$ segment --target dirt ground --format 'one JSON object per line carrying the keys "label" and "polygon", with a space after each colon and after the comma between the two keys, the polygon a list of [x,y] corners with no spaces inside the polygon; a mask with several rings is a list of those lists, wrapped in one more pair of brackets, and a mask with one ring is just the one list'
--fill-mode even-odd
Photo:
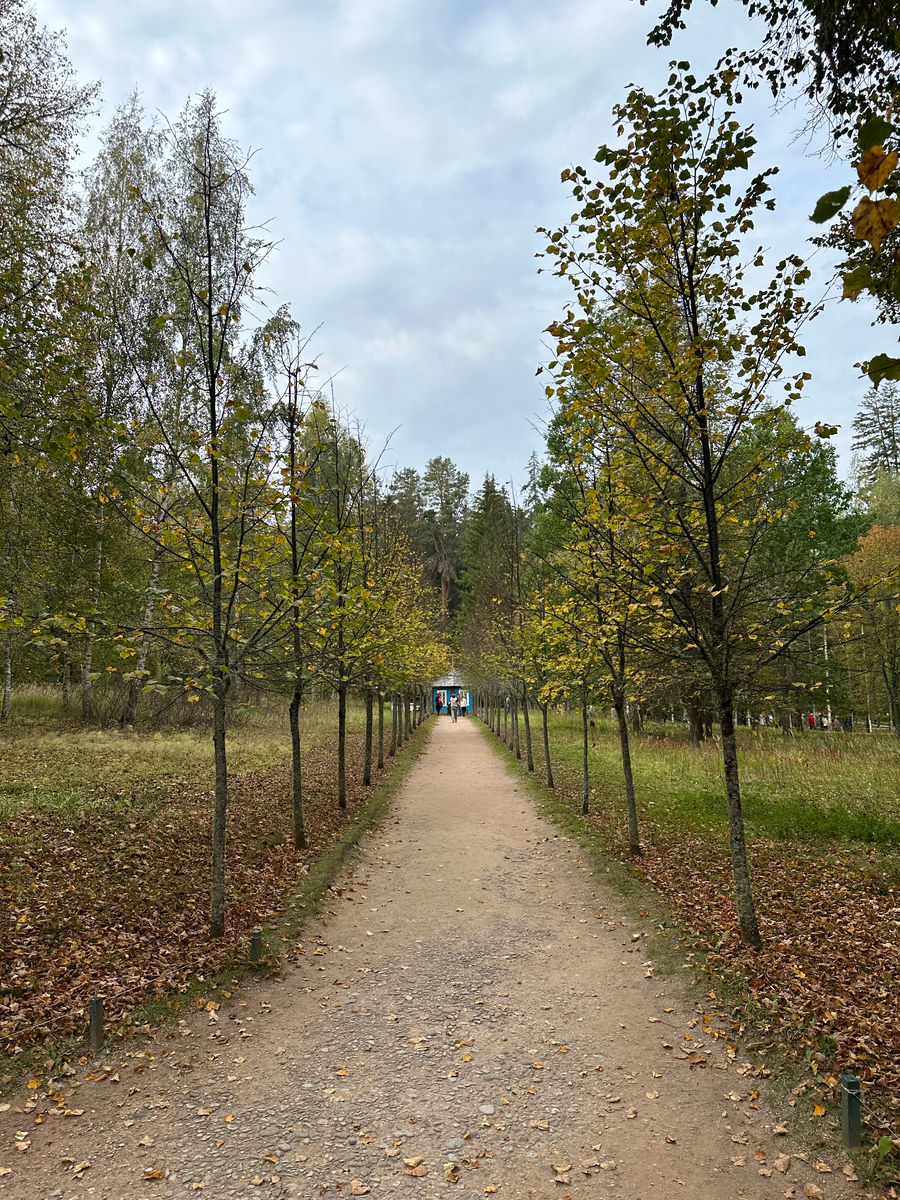
{"label": "dirt ground", "polygon": [[538,817],[531,800],[471,720],[440,718],[382,828],[363,841],[362,856],[339,882],[322,918],[311,921],[284,977],[241,988],[219,1011],[202,1012],[138,1047],[111,1049],[74,1076],[20,1095],[0,1115],[0,1200],[135,1200],[197,1196],[218,1200],[377,1194],[410,1198],[582,1200],[591,1197],[706,1199],[857,1196],[859,1186],[844,1176],[845,1160],[797,1143],[790,1133],[792,1111],[765,1079],[704,1028],[675,980],[655,978],[643,941],[646,933],[592,874],[576,845]]}

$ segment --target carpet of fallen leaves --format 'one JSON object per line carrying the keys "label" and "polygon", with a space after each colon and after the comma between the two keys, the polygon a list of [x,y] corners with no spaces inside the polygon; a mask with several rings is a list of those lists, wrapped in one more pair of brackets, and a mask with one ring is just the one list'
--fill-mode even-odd
{"label": "carpet of fallen leaves", "polygon": [[[79,816],[24,809],[0,827],[0,1048],[7,1054],[50,1037],[83,1032],[89,998],[102,995],[107,1022],[127,1022],[135,1006],[187,987],[188,977],[212,973],[245,956],[248,930],[278,915],[292,886],[372,794],[362,786],[363,735],[347,735],[347,809],[339,810],[336,797],[336,746],[330,740],[306,753],[304,764],[308,850],[294,851],[291,830],[291,781],[289,760],[274,768],[233,777],[228,818],[228,926],[224,938],[210,941],[207,933],[212,792],[207,778],[184,779],[149,803],[94,802]],[[373,770],[373,784],[384,775]]]}
{"label": "carpet of fallen leaves", "polygon": [[[839,1100],[839,1073],[857,1073],[863,1082],[864,1095],[883,1126],[900,1131],[900,883],[894,853],[858,843],[773,841],[748,835],[754,889],[764,946],[756,952],[741,943],[733,898],[727,827],[684,830],[643,813],[641,829],[644,854],[634,865],[637,874],[665,896],[690,933],[697,952],[688,960],[709,974],[712,985],[736,1000],[736,1028],[744,1027],[763,1044],[784,1045],[788,1056],[811,1062],[811,1085]],[[607,789],[600,787],[587,822],[604,843],[625,861],[629,861],[622,840],[624,820],[617,788]],[[581,806],[581,777],[567,762],[557,766],[556,793],[577,815]]]}

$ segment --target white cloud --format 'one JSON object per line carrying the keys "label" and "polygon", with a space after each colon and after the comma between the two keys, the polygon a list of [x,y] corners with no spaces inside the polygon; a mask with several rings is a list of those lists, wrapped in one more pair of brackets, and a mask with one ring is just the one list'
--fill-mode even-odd
{"label": "white cloud", "polygon": [[[71,57],[84,78],[102,78],[106,115],[138,83],[149,109],[174,117],[189,95],[210,84],[228,111],[227,128],[244,146],[261,148],[253,164],[255,220],[269,219],[280,244],[264,273],[279,302],[287,299],[307,330],[324,323],[316,341],[324,373],[340,369],[335,393],[365,419],[376,442],[402,420],[392,451],[401,463],[420,465],[433,454],[450,454],[478,481],[488,469],[503,478],[520,471],[538,439],[529,423],[545,406],[534,368],[544,354],[541,332],[567,299],[567,286],[536,271],[537,227],[567,221],[571,203],[558,181],[561,167],[590,160],[598,143],[611,137],[609,110],[632,80],[653,88],[666,78],[670,57],[689,57],[704,71],[727,45],[748,40],[741,6],[694,7],[688,33],[670,50],[648,49],[643,42],[658,9],[620,0],[394,0],[177,0],[37,0],[37,14],[54,28],[68,26]],[[759,162],[785,164],[775,185],[780,211],[760,231],[776,253],[804,249],[811,204],[839,170],[804,158],[790,140],[796,114],[769,115],[764,96],[751,100],[760,133]],[[816,377],[803,413],[849,426],[862,386],[851,366],[874,341],[889,349],[890,331],[868,331],[865,317],[845,305],[834,308],[810,329],[808,362]]]}

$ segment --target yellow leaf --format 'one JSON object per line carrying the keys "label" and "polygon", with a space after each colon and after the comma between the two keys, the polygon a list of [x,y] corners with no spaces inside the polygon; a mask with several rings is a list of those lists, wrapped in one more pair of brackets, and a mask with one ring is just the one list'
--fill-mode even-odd
{"label": "yellow leaf", "polygon": [[536,1061],[531,1065],[536,1069],[543,1069],[543,1065],[541,1061]]}
{"label": "yellow leaf", "polygon": [[851,220],[854,234],[858,239],[867,241],[877,250],[889,232],[900,223],[900,203],[889,197],[874,201],[864,196],[852,213]]}
{"label": "yellow leaf", "polygon": [[353,1179],[351,1182],[350,1195],[359,1196],[368,1194],[370,1190],[368,1186],[364,1185],[359,1179]]}
{"label": "yellow leaf", "polygon": [[157,1180],[163,1178],[163,1173],[161,1169],[157,1168],[149,1168],[144,1170],[143,1177],[146,1180]]}
{"label": "yellow leaf", "polygon": [[804,1195],[811,1200],[822,1200],[824,1193],[814,1184],[810,1183],[806,1183],[804,1187]]}
{"label": "yellow leaf", "polygon": [[420,1164],[407,1170],[405,1173],[409,1176],[418,1177],[424,1177],[427,1173],[427,1166],[423,1163]]}
{"label": "yellow leaf", "polygon": [[28,1083],[27,1086],[29,1090],[35,1090],[41,1086],[41,1080],[35,1078],[31,1078]]}
{"label": "yellow leaf", "polygon": [[423,1161],[422,1156],[416,1156],[418,1157],[404,1158],[404,1164],[410,1168],[414,1168],[420,1165]]}
{"label": "yellow leaf", "polygon": [[861,183],[871,192],[881,188],[896,168],[900,157],[896,151],[886,152],[882,146],[878,145],[871,147],[865,152],[857,165],[857,172]]}
{"label": "yellow leaf", "polygon": [[814,1115],[820,1117],[826,1115],[826,1108],[820,1104],[816,1104],[814,1107]]}
{"label": "yellow leaf", "polygon": [[444,1163],[444,1176],[447,1183],[455,1183],[459,1181],[458,1165],[455,1163]]}
{"label": "yellow leaf", "polygon": [[231,1123],[235,1120],[235,1116],[232,1114],[228,1114],[223,1118],[227,1123]]}
{"label": "yellow leaf", "polygon": [[461,1062],[468,1062],[472,1061],[473,1057],[471,1054],[466,1054],[461,1057]]}

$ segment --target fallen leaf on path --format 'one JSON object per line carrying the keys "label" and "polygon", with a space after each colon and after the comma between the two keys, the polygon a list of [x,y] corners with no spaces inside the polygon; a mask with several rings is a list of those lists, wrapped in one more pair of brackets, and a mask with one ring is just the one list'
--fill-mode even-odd
{"label": "fallen leaf on path", "polygon": [[150,1135],[146,1135],[138,1141],[137,1145],[148,1147],[154,1145],[154,1140]]}
{"label": "fallen leaf on path", "polygon": [[760,1167],[758,1173],[759,1175],[766,1178],[770,1178],[772,1176],[773,1172],[772,1168],[768,1167]]}
{"label": "fallen leaf on path", "polygon": [[849,1163],[842,1168],[842,1172],[849,1181],[858,1181],[858,1177],[853,1168]]}
{"label": "fallen leaf on path", "polygon": [[351,1180],[350,1194],[352,1195],[359,1196],[368,1194],[370,1191],[369,1187],[365,1185],[358,1179]]}
{"label": "fallen leaf on path", "polygon": [[559,1164],[553,1164],[554,1171],[558,1174],[563,1174],[569,1172],[572,1168],[572,1164],[568,1163],[561,1163]]}
{"label": "fallen leaf on path", "polygon": [[157,1180],[163,1178],[163,1171],[159,1168],[146,1168],[143,1173],[143,1178],[146,1180]]}
{"label": "fallen leaf on path", "polygon": [[754,1157],[756,1161],[761,1163],[765,1163],[767,1159],[766,1151],[761,1148],[757,1148],[754,1153]]}
{"label": "fallen leaf on path", "polygon": [[820,1160],[815,1163],[815,1168],[818,1172],[823,1173],[832,1173],[832,1168],[825,1162]]}
{"label": "fallen leaf on path", "polygon": [[655,1091],[650,1091],[645,1093],[646,1099],[653,1100],[659,1097],[659,1092],[654,1090]]}
{"label": "fallen leaf on path", "polygon": [[824,1106],[820,1104],[816,1104],[813,1111],[815,1116],[820,1117],[825,1115],[827,1110]]}
{"label": "fallen leaf on path", "polygon": [[0,1167],[0,1177],[7,1175],[12,1173],[12,1168],[8,1167]]}
{"label": "fallen leaf on path", "polygon": [[457,1183],[459,1179],[458,1167],[456,1163],[444,1163],[444,1177],[447,1183]]}
{"label": "fallen leaf on path", "polygon": [[615,1171],[617,1168],[617,1164],[613,1159],[608,1161],[601,1161],[599,1165],[602,1170],[609,1171]]}
{"label": "fallen leaf on path", "polygon": [[774,1161],[773,1165],[780,1173],[785,1174],[790,1164],[790,1156],[785,1154],[779,1154]]}
{"label": "fallen leaf on path", "polygon": [[731,1156],[731,1161],[733,1165],[742,1167],[746,1165],[746,1156]]}
{"label": "fallen leaf on path", "polygon": [[665,1137],[665,1143],[673,1145],[677,1144],[677,1139],[668,1134]]}
{"label": "fallen leaf on path", "polygon": [[410,1168],[414,1168],[420,1165],[423,1161],[423,1156],[416,1156],[418,1157],[404,1158],[404,1164]]}
{"label": "fallen leaf on path", "polygon": [[824,1194],[818,1186],[812,1183],[806,1183],[804,1186],[804,1195],[811,1200],[822,1200]]}
{"label": "fallen leaf on path", "polygon": [[626,1119],[635,1119],[637,1115],[637,1109],[632,1107],[627,1110],[626,1115]]}
{"label": "fallen leaf on path", "polygon": [[748,1138],[746,1132],[741,1131],[741,1133],[732,1135],[731,1140],[735,1143],[744,1144],[744,1145],[748,1144]]}
{"label": "fallen leaf on path", "polygon": [[549,1125],[548,1121],[531,1120],[529,1127],[545,1131],[549,1131]]}

